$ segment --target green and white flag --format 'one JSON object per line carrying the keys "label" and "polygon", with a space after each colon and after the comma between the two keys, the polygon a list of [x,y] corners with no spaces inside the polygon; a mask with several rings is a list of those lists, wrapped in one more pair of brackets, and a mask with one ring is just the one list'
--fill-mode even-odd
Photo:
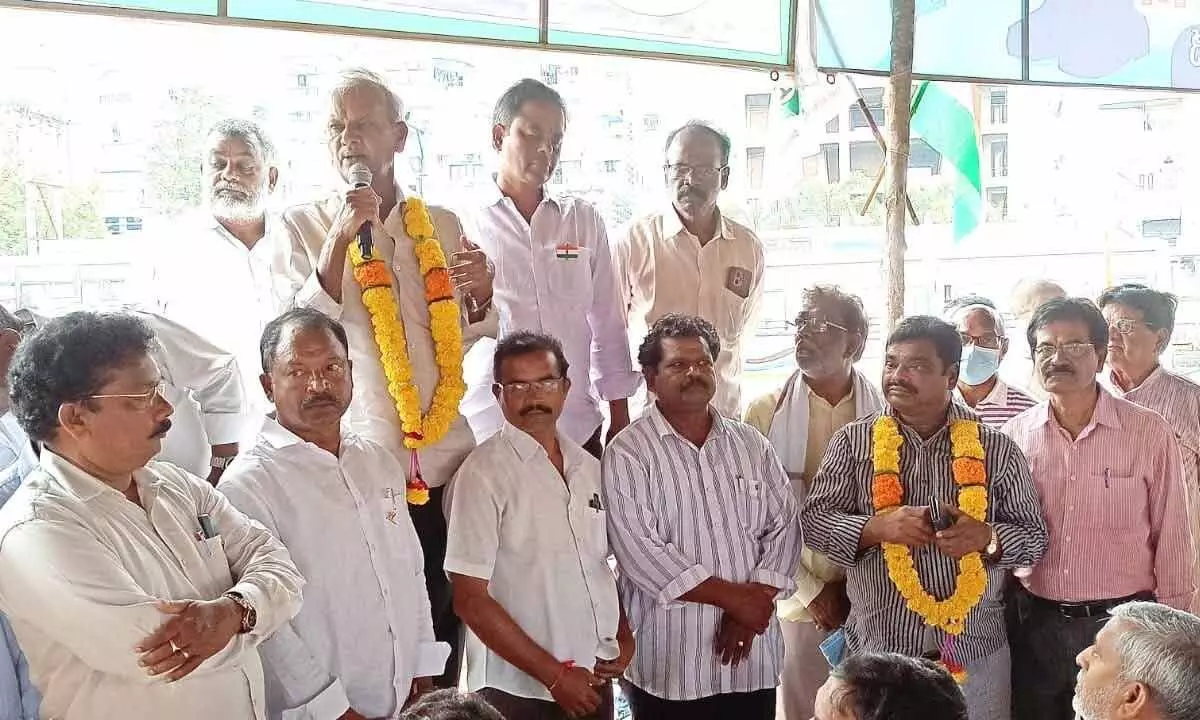
{"label": "green and white flag", "polygon": [[921,136],[955,171],[954,196],[954,241],[959,242],[978,227],[982,213],[983,199],[980,170],[979,140],[976,122],[968,100],[964,102],[955,92],[944,84],[924,81],[913,98],[914,113],[911,125],[912,134]]}

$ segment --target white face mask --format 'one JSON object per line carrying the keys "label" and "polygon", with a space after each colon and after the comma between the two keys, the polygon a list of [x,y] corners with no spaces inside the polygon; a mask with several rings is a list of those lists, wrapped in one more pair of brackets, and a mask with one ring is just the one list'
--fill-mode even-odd
{"label": "white face mask", "polygon": [[963,348],[960,364],[959,379],[966,384],[972,386],[981,385],[997,373],[1000,361],[1000,350],[982,347],[972,344]]}

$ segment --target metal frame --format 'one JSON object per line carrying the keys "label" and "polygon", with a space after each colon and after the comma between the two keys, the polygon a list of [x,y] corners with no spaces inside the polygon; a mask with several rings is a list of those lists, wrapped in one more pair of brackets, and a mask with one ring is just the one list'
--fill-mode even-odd
{"label": "metal frame", "polygon": [[794,73],[797,56],[797,22],[802,0],[784,0],[790,8],[783,62],[778,63],[660,51],[607,48],[550,42],[549,13],[551,0],[539,0],[538,41],[530,42],[403,31],[314,24],[310,23],[230,17],[228,13],[228,0],[216,0],[216,15],[203,15],[156,10],[113,7],[41,0],[0,0],[0,8],[7,8],[61,12],[76,14],[225,26],[270,29],[359,37],[413,40],[437,43],[532,49],[590,55],[666,60],[724,67]]}

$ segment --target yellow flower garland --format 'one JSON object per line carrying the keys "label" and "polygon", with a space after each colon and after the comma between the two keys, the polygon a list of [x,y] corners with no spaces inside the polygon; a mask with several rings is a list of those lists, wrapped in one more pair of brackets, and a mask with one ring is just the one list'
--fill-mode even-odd
{"label": "yellow flower garland", "polygon": [[[915,567],[911,551],[907,546],[884,542],[882,549],[890,578],[910,610],[919,615],[926,624],[956,636],[963,632],[967,616],[982,598],[987,586],[987,575],[980,553],[971,553],[960,558],[954,592],[947,599],[939,601],[924,589]],[[986,471],[978,421],[955,419],[950,422],[952,472],[958,491],[958,506],[963,513],[981,522],[986,521],[988,503]],[[904,441],[895,418],[882,414],[875,422],[872,430],[874,474],[872,497],[876,515],[892,512],[903,503],[903,487],[899,479],[900,449]],[[960,682],[966,678],[959,666],[946,664]]]}
{"label": "yellow flower garland", "polygon": [[441,441],[458,415],[459,404],[466,390],[462,370],[463,344],[459,307],[454,297],[445,256],[427,207],[420,198],[410,197],[404,201],[403,218],[405,231],[415,242],[414,250],[423,279],[439,376],[428,411],[423,417],[419,389],[414,381],[404,324],[393,292],[392,274],[385,262],[372,255],[363,256],[357,243],[351,243],[348,254],[371,321],[390,395],[395,403],[404,436],[403,444],[414,453],[413,471],[408,483],[406,495],[410,504],[423,505],[429,500],[429,489],[421,478],[415,455],[417,451]]}

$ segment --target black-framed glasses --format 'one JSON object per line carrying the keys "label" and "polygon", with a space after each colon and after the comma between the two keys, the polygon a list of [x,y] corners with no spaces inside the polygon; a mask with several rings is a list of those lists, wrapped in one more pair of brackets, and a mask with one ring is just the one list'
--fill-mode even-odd
{"label": "black-framed glasses", "polygon": [[563,378],[547,378],[536,381],[516,381],[505,383],[494,383],[497,387],[501,388],[504,392],[519,396],[528,395],[532,393],[545,394],[551,393],[559,390],[562,384]]}
{"label": "black-framed glasses", "polygon": [[964,332],[959,332],[961,343],[964,347],[971,345],[988,349],[999,349],[1000,345],[1000,336],[995,333],[985,333],[977,337]]}
{"label": "black-framed glasses", "polygon": [[850,333],[849,329],[844,326],[822,318],[816,318],[805,316],[799,316],[793,321],[786,322],[786,325],[791,328],[798,334],[802,332],[808,332],[815,335],[825,335],[832,328],[848,334]]}
{"label": "black-framed glasses", "polygon": [[146,392],[142,393],[128,393],[98,394],[87,396],[87,400],[112,399],[127,399],[133,401],[133,405],[141,410],[146,410],[152,407],[157,398],[163,397],[165,401],[165,392],[166,382],[160,379],[155,386]]}
{"label": "black-framed glasses", "polygon": [[1034,353],[1038,360],[1046,360],[1060,353],[1065,357],[1069,359],[1079,359],[1085,357],[1091,352],[1095,350],[1094,346],[1089,343],[1084,343],[1077,342],[1073,343],[1058,344],[1044,343],[1036,346]]}
{"label": "black-framed glasses", "polygon": [[667,164],[662,167],[668,174],[677,179],[689,176],[695,179],[708,179],[728,169],[727,165],[714,167],[710,166],[696,166],[684,164]]}

